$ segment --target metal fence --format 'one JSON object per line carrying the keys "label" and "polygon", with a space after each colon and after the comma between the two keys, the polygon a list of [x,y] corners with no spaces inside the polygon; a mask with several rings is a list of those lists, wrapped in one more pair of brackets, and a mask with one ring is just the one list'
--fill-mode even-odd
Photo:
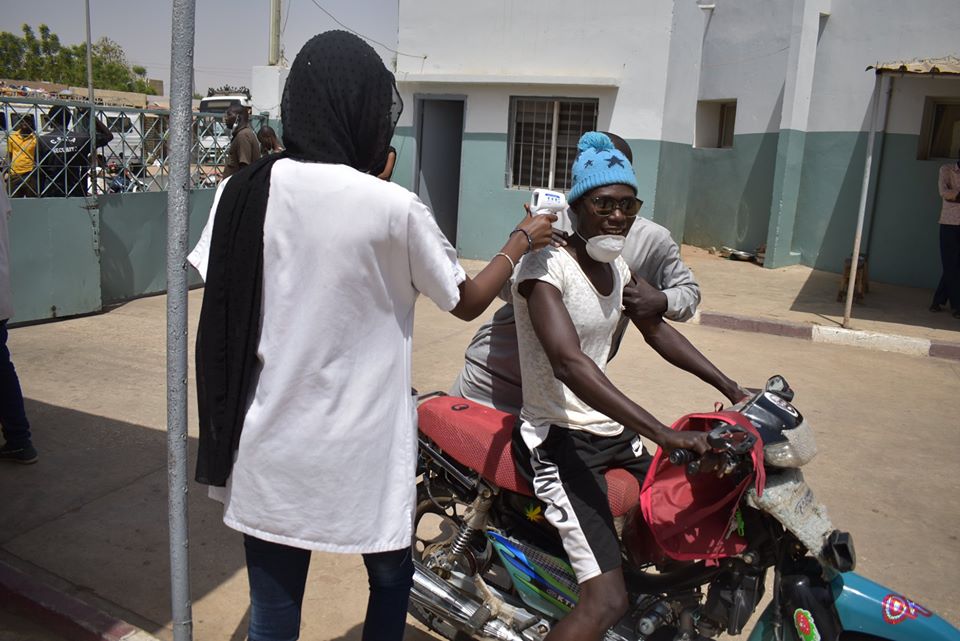
{"label": "metal fence", "polygon": [[[84,197],[107,193],[122,193],[166,190],[169,174],[167,163],[169,131],[169,111],[96,105],[96,170],[92,169],[89,104],[82,102],[0,96],[0,162],[7,192],[11,197]],[[219,183],[231,138],[223,122],[223,114],[194,112],[192,125],[191,180],[193,188],[213,188]],[[265,121],[265,117],[253,116],[250,123],[256,132]]]}

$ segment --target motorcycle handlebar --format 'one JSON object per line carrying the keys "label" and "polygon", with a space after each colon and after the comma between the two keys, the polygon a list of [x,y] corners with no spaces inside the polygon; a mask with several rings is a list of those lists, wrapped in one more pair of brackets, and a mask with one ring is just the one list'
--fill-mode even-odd
{"label": "motorcycle handlebar", "polygon": [[670,462],[675,465],[687,465],[687,474],[692,475],[698,474],[700,470],[700,456],[694,451],[686,449],[676,449],[671,452],[669,456]]}

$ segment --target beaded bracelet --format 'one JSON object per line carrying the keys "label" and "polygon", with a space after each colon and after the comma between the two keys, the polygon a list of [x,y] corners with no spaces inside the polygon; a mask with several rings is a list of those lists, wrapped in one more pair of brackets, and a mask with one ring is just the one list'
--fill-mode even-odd
{"label": "beaded bracelet", "polygon": [[494,256],[502,256],[507,259],[511,266],[511,271],[514,271],[516,267],[514,260],[507,254],[503,252],[499,252]]}
{"label": "beaded bracelet", "polygon": [[510,236],[518,232],[523,233],[526,238],[528,243],[528,247],[524,254],[524,255],[533,251],[534,245],[531,235],[527,231],[523,229],[518,227],[513,230],[510,234]]}

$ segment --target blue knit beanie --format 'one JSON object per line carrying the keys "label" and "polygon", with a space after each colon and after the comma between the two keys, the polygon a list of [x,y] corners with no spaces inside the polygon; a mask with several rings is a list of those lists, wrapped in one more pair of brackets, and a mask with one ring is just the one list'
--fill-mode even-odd
{"label": "blue knit beanie", "polygon": [[623,154],[616,149],[608,136],[595,130],[582,135],[578,144],[579,153],[572,166],[573,185],[567,197],[567,202],[572,203],[586,193],[595,188],[612,184],[626,184],[638,192],[638,184],[631,164]]}

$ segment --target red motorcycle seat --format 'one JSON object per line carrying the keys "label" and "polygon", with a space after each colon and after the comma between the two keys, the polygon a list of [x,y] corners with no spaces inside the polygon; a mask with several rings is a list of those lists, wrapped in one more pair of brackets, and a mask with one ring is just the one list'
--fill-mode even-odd
{"label": "red motorcycle seat", "polygon": [[[533,497],[532,489],[519,473],[512,454],[512,433],[516,420],[515,416],[459,397],[441,396],[424,401],[418,408],[420,431],[434,442],[445,453],[458,462],[480,473],[482,477],[501,488]],[[615,517],[623,515],[639,503],[640,484],[633,475],[623,469],[611,469],[605,475],[608,486],[608,499],[611,512]]]}

